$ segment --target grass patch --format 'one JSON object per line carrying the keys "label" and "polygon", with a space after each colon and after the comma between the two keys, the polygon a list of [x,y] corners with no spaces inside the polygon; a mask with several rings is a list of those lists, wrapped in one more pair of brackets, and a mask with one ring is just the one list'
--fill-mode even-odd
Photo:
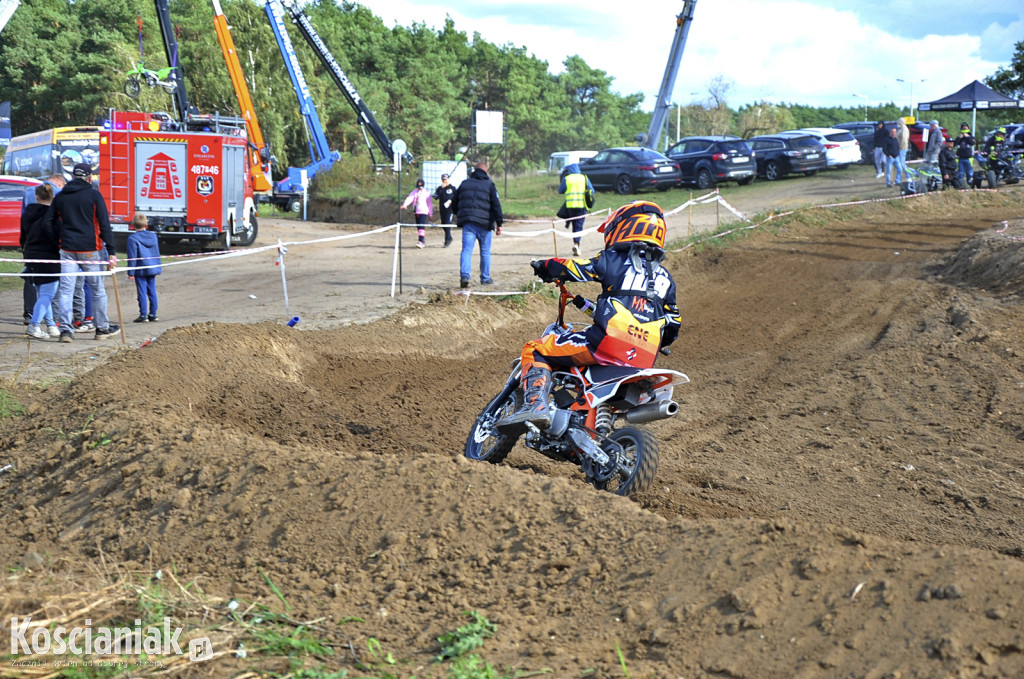
{"label": "grass patch", "polygon": [[[9,290],[21,290],[24,282],[19,276],[0,276],[0,291]],[[9,274],[20,273],[24,268],[23,264],[11,262],[0,262],[0,273]],[[20,250],[6,249],[0,249],[0,259],[21,259],[23,256]]]}

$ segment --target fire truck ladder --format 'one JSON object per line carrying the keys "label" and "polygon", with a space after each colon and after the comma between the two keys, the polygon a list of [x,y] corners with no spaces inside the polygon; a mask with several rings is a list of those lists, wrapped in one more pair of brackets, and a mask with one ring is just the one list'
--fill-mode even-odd
{"label": "fire truck ladder", "polygon": [[134,201],[130,181],[131,145],[128,132],[124,130],[111,130],[107,135],[107,142],[109,146],[109,164],[104,164],[100,169],[102,180],[110,189],[109,211],[111,216],[116,216],[129,221],[134,214]]}
{"label": "fire truck ladder", "polygon": [[299,102],[300,110],[305,124],[310,146],[311,164],[303,168],[288,167],[288,176],[277,184],[278,192],[301,191],[301,174],[304,169],[307,175],[307,180],[311,180],[317,173],[329,170],[334,163],[341,158],[337,151],[331,151],[328,143],[307,83],[302,72],[292,43],[286,29],[283,12],[277,0],[265,0],[265,10]]}
{"label": "fire truck ladder", "polygon": [[[331,52],[312,25],[308,17],[296,4],[293,0],[281,0],[301,33],[337,85],[356,114],[374,165],[379,166],[374,155],[373,147],[367,134],[367,129],[383,155],[383,165],[390,165],[394,154],[391,140],[377,121],[352,83],[341,68]],[[407,152],[403,157],[406,163],[413,162],[413,156]]]}

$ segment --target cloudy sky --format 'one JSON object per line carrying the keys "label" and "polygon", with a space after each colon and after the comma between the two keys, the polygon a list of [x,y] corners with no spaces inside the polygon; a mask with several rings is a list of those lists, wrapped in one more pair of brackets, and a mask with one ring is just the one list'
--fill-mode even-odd
{"label": "cloudy sky", "polygon": [[[732,107],[761,100],[818,105],[858,106],[891,101],[908,108],[912,92],[915,103],[940,98],[1009,64],[1017,41],[1024,40],[1024,0],[856,0],[698,0],[672,99],[683,104],[705,99],[710,78],[720,74],[733,83],[727,99]],[[521,47],[548,63],[549,72],[560,73],[565,57],[576,54],[614,78],[613,89],[621,94],[644,93],[644,109],[653,108],[675,30],[675,16],[682,11],[683,0],[598,0],[585,3],[554,4],[549,0],[444,0],[359,0],[390,26],[422,22],[439,29],[449,14],[458,29],[471,37],[477,31],[490,43]]]}

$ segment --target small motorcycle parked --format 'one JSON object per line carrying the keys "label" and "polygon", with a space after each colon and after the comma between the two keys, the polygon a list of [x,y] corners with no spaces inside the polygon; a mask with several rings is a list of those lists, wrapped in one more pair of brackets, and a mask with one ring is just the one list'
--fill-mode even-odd
{"label": "small motorcycle parked", "polygon": [[[552,370],[553,423],[544,431],[530,423],[524,437],[525,445],[556,461],[566,461],[579,466],[588,481],[598,489],[633,498],[651,487],[657,471],[660,453],[657,439],[649,430],[633,426],[616,427],[621,423],[637,425],[671,417],[678,413],[679,406],[672,398],[674,385],[689,383],[689,378],[683,373],[654,367],[645,369],[605,365],[591,365]],[[516,358],[503,388],[476,419],[465,446],[465,457],[497,464],[504,460],[520,438],[501,432],[496,425],[502,418],[515,412],[523,401],[520,360]],[[543,335],[572,332],[572,325],[564,323],[564,311],[569,301],[586,313],[594,308],[592,301],[570,293],[561,283],[558,320],[547,327]]]}
{"label": "small motorcycle parked", "polygon": [[981,188],[983,176],[987,182],[988,188],[995,189],[1002,183],[1015,184],[1021,181],[1024,176],[1024,171],[1019,166],[1020,156],[1015,157],[1007,150],[1003,150],[993,159],[981,151],[976,151],[974,156],[979,168],[974,173],[973,185],[975,189]]}

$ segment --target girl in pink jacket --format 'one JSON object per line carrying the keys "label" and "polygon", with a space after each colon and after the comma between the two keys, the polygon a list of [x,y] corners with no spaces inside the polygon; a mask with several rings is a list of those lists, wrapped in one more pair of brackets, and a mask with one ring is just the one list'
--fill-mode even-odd
{"label": "girl in pink jacket", "polygon": [[430,192],[424,188],[425,184],[423,178],[416,181],[416,189],[409,194],[401,206],[403,210],[414,204],[415,210],[418,237],[417,248],[421,248],[425,247],[425,227],[429,218],[433,218],[433,200]]}

